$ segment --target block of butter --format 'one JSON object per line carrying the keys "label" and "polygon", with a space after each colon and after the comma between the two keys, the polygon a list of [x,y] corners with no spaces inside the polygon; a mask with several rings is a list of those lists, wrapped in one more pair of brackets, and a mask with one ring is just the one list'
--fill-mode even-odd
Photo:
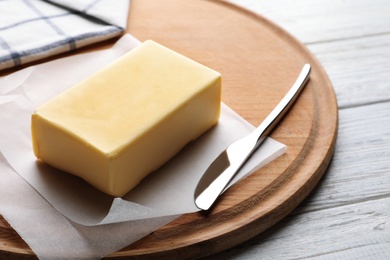
{"label": "block of butter", "polygon": [[221,92],[221,75],[217,72],[152,41],[147,40],[119,59],[37,108],[33,114],[31,121],[33,150],[37,158],[54,167],[82,178],[98,189],[112,196],[123,196],[140,182],[147,175],[160,167],[175,155],[189,142],[197,138],[218,122],[220,112]]}

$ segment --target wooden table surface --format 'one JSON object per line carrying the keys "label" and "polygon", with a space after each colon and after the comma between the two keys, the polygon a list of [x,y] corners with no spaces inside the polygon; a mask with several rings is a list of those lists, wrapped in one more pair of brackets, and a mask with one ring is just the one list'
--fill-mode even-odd
{"label": "wooden table surface", "polygon": [[260,14],[278,24],[304,43],[323,65],[333,84],[339,104],[339,132],[334,157],[323,179],[308,198],[286,218],[264,233],[234,248],[209,258],[216,259],[390,259],[390,0],[363,0],[349,1],[327,0],[308,1],[302,0],[293,1],[285,0],[230,0],[233,2]]}

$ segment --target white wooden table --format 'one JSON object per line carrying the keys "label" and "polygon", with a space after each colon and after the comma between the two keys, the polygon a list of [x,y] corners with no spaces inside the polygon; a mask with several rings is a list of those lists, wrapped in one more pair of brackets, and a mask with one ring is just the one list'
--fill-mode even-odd
{"label": "white wooden table", "polygon": [[264,233],[238,246],[208,259],[390,259],[390,1],[386,0],[319,0],[315,1],[297,0],[230,0],[235,3],[245,7],[270,19],[288,31],[306,45],[322,63],[334,86],[339,106],[339,130],[336,148],[333,160],[323,179],[308,198],[294,211],[282,221]]}

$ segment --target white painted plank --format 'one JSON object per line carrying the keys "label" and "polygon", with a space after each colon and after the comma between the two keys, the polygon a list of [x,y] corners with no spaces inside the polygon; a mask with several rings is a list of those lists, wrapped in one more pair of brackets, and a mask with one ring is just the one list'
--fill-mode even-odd
{"label": "white painted plank", "polygon": [[[390,34],[385,35],[375,36],[326,43],[312,44],[308,46],[319,60],[327,72],[331,80],[335,90],[338,102],[339,108],[349,107],[382,102],[390,102]],[[390,11],[388,20],[390,21]]]}
{"label": "white painted plank", "polygon": [[390,102],[345,109],[339,111],[339,133],[334,156],[330,166],[323,179],[312,195],[294,213],[300,213],[336,207],[384,198],[390,198]]}
{"label": "white painted plank", "polygon": [[277,0],[271,1],[243,0],[234,0],[233,2],[255,11],[269,18],[277,23],[306,44],[307,46],[319,60],[327,72],[334,86],[340,108],[369,104],[379,102],[390,101],[390,1],[374,0],[344,1],[327,0],[315,1],[299,1]]}
{"label": "white painted plank", "polygon": [[390,1],[386,0],[346,0],[342,1],[330,0],[318,0],[314,1],[298,0],[293,1],[289,0],[229,0],[229,1],[250,9],[266,17],[280,25],[305,43],[319,42],[353,38],[371,35],[376,35],[385,34],[390,32],[390,21],[389,17],[390,11]]}
{"label": "white painted plank", "polygon": [[355,204],[302,214],[292,215],[280,222],[270,230],[240,246],[238,246],[227,251],[208,258],[211,259],[320,259],[390,259],[390,198],[360,203],[358,208]]}

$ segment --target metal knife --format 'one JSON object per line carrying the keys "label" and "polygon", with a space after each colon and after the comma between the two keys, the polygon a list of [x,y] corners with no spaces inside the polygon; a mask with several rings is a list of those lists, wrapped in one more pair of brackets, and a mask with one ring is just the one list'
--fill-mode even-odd
{"label": "metal knife", "polygon": [[224,190],[238,171],[250,156],[261,144],[293,104],[308,81],[311,68],[310,64],[305,64],[303,67],[301,72],[295,83],[281,101],[259,126],[250,134],[233,143],[216,158],[205,172],[197,185],[194,196],[195,203],[198,208],[203,210],[207,210],[213,205],[215,201]]}

